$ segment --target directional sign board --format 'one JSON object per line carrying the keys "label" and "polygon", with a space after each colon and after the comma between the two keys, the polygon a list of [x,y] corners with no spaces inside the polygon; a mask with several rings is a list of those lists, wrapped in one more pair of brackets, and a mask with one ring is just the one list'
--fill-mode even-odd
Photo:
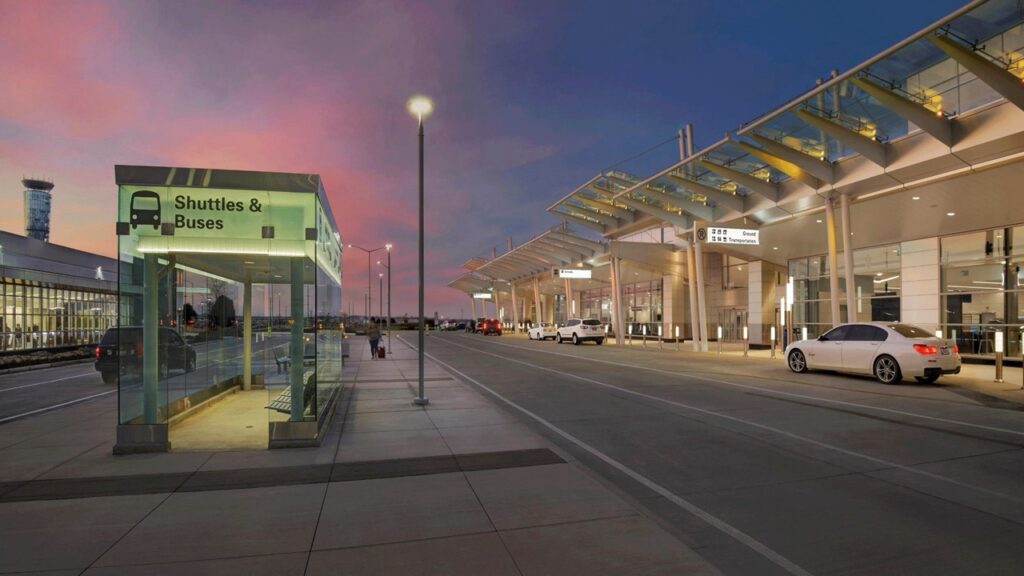
{"label": "directional sign board", "polygon": [[492,297],[491,293],[487,292],[479,292],[473,294],[473,298],[476,299],[488,300],[492,298]]}
{"label": "directional sign board", "polygon": [[708,227],[704,240],[709,243],[734,244],[759,245],[759,230],[753,229],[747,229],[716,227]]}
{"label": "directional sign board", "polygon": [[575,268],[559,269],[555,268],[553,272],[555,278],[572,279],[588,279],[592,278],[592,269]]}

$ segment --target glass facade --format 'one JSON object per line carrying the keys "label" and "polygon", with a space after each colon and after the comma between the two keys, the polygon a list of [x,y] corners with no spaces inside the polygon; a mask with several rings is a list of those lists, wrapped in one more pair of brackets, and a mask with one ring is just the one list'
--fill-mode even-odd
{"label": "glass facade", "polygon": [[113,290],[107,291],[77,287],[73,285],[52,284],[2,276],[0,280],[0,302],[2,306],[0,317],[0,352],[26,351],[36,349],[91,345],[97,343],[107,328],[113,326],[116,320],[116,294]]}
{"label": "glass facade", "polygon": [[[845,271],[842,252],[838,253],[839,275],[840,322],[857,321],[898,321],[900,316],[901,263],[899,245],[885,245],[854,250],[853,260],[856,309],[852,313],[847,309]],[[816,256],[789,260],[789,275],[794,283],[794,300],[792,304],[793,328],[799,332],[806,327],[808,338],[816,338],[832,327],[830,275],[827,255]]]}
{"label": "glass facade", "polygon": [[192,407],[228,392],[241,392],[250,422],[262,419],[271,446],[304,445],[316,441],[341,387],[342,354],[340,237],[318,181],[310,191],[258,189],[277,180],[261,173],[229,173],[246,187],[151,186],[120,183],[119,221],[123,231],[119,238],[119,328],[102,349],[117,358],[109,367],[119,386],[118,420],[121,427],[170,425],[171,443]]}
{"label": "glass facade", "polygon": [[1024,284],[1024,272],[1020,269],[1024,263],[1024,225],[983,231],[942,238],[940,242],[941,258],[941,289],[942,328],[946,337],[955,338],[962,354],[971,355],[993,355],[996,332],[1004,332],[1006,345],[1005,351],[1009,356],[1021,355],[1021,341],[1024,318],[1021,313],[1021,295]]}

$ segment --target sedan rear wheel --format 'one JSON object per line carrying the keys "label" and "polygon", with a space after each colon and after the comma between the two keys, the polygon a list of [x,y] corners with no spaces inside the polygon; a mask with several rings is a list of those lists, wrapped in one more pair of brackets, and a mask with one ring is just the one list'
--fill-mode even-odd
{"label": "sedan rear wheel", "polygon": [[892,356],[884,355],[877,358],[874,365],[874,373],[877,379],[884,384],[894,384],[899,383],[902,379],[901,371],[897,362]]}
{"label": "sedan rear wheel", "polygon": [[791,371],[798,373],[803,373],[807,371],[807,366],[806,359],[802,351],[797,349],[790,352],[788,359],[788,364]]}

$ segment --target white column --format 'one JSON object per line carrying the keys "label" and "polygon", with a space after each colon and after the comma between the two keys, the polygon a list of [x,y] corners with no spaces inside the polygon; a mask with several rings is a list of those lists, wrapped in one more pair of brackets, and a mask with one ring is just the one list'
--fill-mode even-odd
{"label": "white column", "polygon": [[518,303],[516,295],[516,287],[514,283],[511,286],[512,318],[512,332],[516,333],[519,320],[520,317],[519,312]]}
{"label": "white column", "polygon": [[471,305],[471,315],[470,319],[473,320],[477,319],[476,310],[476,299],[474,298],[472,294],[470,295]]}
{"label": "white column", "polygon": [[700,350],[700,337],[696,274],[694,241],[690,241],[687,247],[687,275],[690,309],[689,320],[691,331],[691,344],[694,351]]}
{"label": "white column", "polygon": [[[704,277],[703,241],[698,238],[695,232],[694,245],[696,276],[697,284],[696,288],[697,294],[697,302],[701,351],[708,352],[708,343],[709,339],[708,335]],[[694,223],[694,227],[696,232],[698,224]],[[699,225],[703,226],[704,222]]]}
{"label": "white column", "polygon": [[532,320],[536,323],[544,321],[542,302],[539,285],[539,278],[533,278],[533,286],[535,313]]}
{"label": "white column", "polygon": [[826,228],[828,247],[828,254],[830,285],[830,300],[832,321],[832,325],[835,326],[841,323],[840,312],[838,268],[835,213],[832,199],[830,196],[826,201]]}
{"label": "white column", "polygon": [[613,328],[615,333],[616,343],[621,346],[624,342],[625,328],[622,317],[622,301],[620,259],[617,257],[612,257],[611,262],[612,300],[612,314]]}
{"label": "white column", "polygon": [[850,216],[850,200],[848,194],[842,194],[840,207],[841,209],[841,215],[843,239],[844,263],[847,309],[847,321],[852,322],[860,319],[856,317],[857,304],[857,298],[855,286],[854,268],[852,238],[852,230]]}
{"label": "white column", "polygon": [[564,279],[565,301],[565,318],[567,319],[575,316],[572,305],[573,297],[571,286],[571,281],[567,278]]}

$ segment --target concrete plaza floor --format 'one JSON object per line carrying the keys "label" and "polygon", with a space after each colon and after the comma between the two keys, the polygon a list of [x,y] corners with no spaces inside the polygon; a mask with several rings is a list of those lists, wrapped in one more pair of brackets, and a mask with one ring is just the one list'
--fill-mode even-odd
{"label": "concrete plaza floor", "polygon": [[117,400],[108,397],[0,426],[0,573],[107,574],[718,574],[703,558],[645,514],[626,497],[487,398],[430,362],[426,365],[427,408],[412,405],[417,372],[415,353],[396,339],[394,354],[386,360],[371,360],[364,339],[352,339],[352,358],[346,369],[346,391],[322,446],[308,449],[187,452],[124,456],[111,455]]}

